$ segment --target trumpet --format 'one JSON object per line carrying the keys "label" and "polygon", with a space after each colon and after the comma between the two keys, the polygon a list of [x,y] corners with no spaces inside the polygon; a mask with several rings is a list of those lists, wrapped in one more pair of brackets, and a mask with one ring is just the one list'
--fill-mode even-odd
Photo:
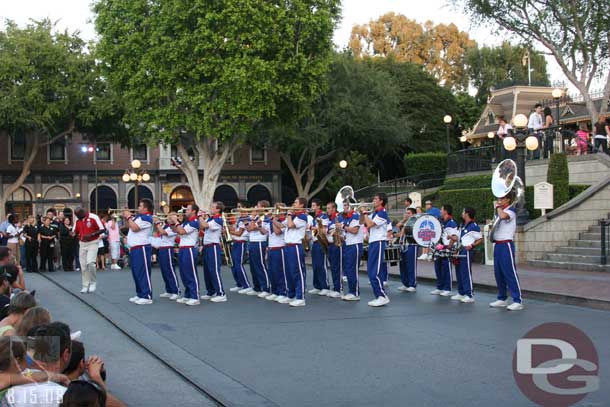
{"label": "trumpet", "polygon": [[276,209],[275,207],[264,207],[260,208],[235,208],[230,211],[230,213],[235,214],[237,214],[241,212],[254,212],[263,211],[267,212]]}
{"label": "trumpet", "polygon": [[360,212],[372,212],[374,209],[374,204],[371,202],[361,202],[363,203],[357,202],[359,203],[351,203],[350,206],[352,208],[359,211]]}
{"label": "trumpet", "polygon": [[124,211],[128,211],[132,213],[137,213],[137,209],[130,209],[126,208],[122,209],[116,208],[110,208],[109,207],[108,212],[110,216],[111,217],[116,220],[122,218],[122,214]]}
{"label": "trumpet", "polygon": [[157,213],[154,217],[160,221],[164,222],[168,220],[169,219],[173,219],[177,222],[178,213],[173,212],[165,214],[166,213]]}

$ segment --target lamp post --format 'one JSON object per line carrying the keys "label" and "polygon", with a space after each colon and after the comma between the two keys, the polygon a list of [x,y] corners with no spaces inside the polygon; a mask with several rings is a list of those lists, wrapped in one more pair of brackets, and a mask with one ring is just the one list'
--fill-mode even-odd
{"label": "lamp post", "polygon": [[[504,138],[503,143],[504,148],[508,151],[513,151],[517,148],[517,174],[521,179],[525,187],[526,185],[526,172],[525,168],[526,156],[526,150],[535,151],[538,147],[538,140],[536,136],[529,134],[528,123],[528,118],[523,114],[519,114],[513,119],[514,131]],[[525,200],[522,205],[517,208],[517,224],[522,225],[528,222],[529,218],[529,214],[525,206]]]}
{"label": "lamp post", "polygon": [[443,120],[446,125],[446,146],[447,154],[451,153],[450,152],[450,125],[452,121],[452,117],[449,115],[445,115],[443,119]]}
{"label": "lamp post", "polygon": [[98,188],[98,176],[97,159],[96,154],[98,150],[96,144],[88,146],[82,146],[80,150],[84,153],[93,153],[93,160],[95,175],[95,212],[97,215],[99,209]]}
{"label": "lamp post", "polygon": [[559,126],[560,116],[560,100],[563,95],[563,91],[559,88],[555,88],[552,92],[552,96],[555,102],[556,106],[556,125]]}
{"label": "lamp post", "polygon": [[[138,159],[131,161],[131,168],[129,169],[123,174],[122,179],[125,183],[134,182],[135,185],[134,190],[134,206],[138,207],[137,206],[139,201],[138,197],[138,193],[139,185],[143,182],[147,182],[150,180],[150,176],[146,170],[141,168],[141,163]],[[134,207],[129,209],[135,209]]]}

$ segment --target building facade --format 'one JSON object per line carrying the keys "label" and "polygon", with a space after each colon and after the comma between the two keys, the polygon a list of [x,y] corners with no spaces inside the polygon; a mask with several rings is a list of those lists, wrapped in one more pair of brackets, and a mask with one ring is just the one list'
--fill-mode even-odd
{"label": "building facade", "polygon": [[[142,145],[126,148],[119,145],[105,142],[93,143],[81,134],[76,134],[39,149],[30,173],[23,186],[7,198],[6,209],[24,216],[28,214],[41,214],[51,207],[69,212],[80,205],[103,214],[110,208],[135,208],[136,183],[123,181],[122,176],[135,158],[141,162],[141,168],[151,176],[149,180],[138,185],[138,198],[151,198],[158,209],[162,201],[175,210],[193,201],[192,194],[185,175],[177,168],[172,165],[172,157],[177,155],[171,146],[153,147]],[[281,192],[281,165],[279,156],[266,148],[258,148],[245,145],[239,148],[223,167],[214,198],[223,201],[228,207],[234,207],[239,199],[254,203],[261,199],[278,202]],[[4,188],[18,177],[23,165],[25,147],[23,138],[12,136],[1,136],[0,141],[0,167],[0,188]]]}

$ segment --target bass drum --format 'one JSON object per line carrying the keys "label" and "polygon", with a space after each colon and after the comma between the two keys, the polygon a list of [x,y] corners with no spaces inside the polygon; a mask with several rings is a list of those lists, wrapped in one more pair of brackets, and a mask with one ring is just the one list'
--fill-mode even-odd
{"label": "bass drum", "polygon": [[415,223],[418,218],[423,215],[412,215],[407,221],[405,224],[404,229],[405,227],[404,240],[409,244],[416,244],[416,242],[414,238],[414,231],[413,233]]}
{"label": "bass drum", "polygon": [[417,245],[424,247],[431,247],[435,245],[440,241],[442,234],[442,226],[440,222],[435,216],[424,214],[417,217],[413,223],[412,230],[412,238]]}

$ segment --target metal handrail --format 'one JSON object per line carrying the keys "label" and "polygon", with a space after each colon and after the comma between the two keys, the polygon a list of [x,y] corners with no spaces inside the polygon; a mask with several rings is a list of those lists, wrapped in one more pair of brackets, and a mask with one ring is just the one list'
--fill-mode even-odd
{"label": "metal handrail", "polygon": [[601,256],[600,260],[602,265],[606,265],[608,258],[608,252],[607,248],[608,244],[608,239],[610,232],[610,219],[601,219],[598,221],[601,228]]}

